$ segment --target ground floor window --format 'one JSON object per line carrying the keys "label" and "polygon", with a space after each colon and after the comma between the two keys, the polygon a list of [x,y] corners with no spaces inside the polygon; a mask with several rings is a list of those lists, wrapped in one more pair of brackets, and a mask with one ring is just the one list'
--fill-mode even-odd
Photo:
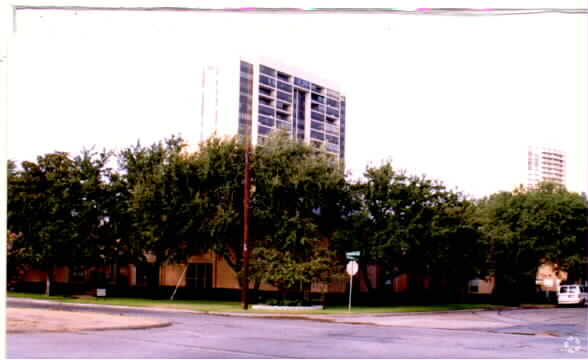
{"label": "ground floor window", "polygon": [[207,289],[212,288],[212,264],[208,263],[191,263],[188,267],[186,275],[186,287],[196,289]]}

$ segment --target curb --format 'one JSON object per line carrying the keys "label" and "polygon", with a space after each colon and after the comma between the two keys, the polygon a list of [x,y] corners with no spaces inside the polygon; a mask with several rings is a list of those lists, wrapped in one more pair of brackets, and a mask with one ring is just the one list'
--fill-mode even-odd
{"label": "curb", "polygon": [[150,325],[138,325],[124,326],[104,327],[90,328],[68,329],[44,330],[8,330],[5,332],[14,334],[19,333],[19,334],[28,333],[55,333],[72,332],[95,331],[123,330],[137,330],[168,327],[172,325],[172,322],[161,322],[161,323]]}
{"label": "curb", "polygon": [[[518,307],[506,306],[493,309],[464,309],[416,312],[365,313],[363,314],[351,313],[325,314],[259,313],[221,312],[158,307],[113,305],[103,304],[90,304],[71,302],[65,302],[53,300],[7,297],[7,305],[11,302],[25,304],[30,304],[67,305],[76,307],[121,309],[134,310],[138,309],[149,311],[189,313],[219,316],[254,318],[292,319],[313,320],[332,322],[337,322],[337,318],[372,317],[411,316],[463,313],[474,313],[490,311],[506,311],[536,309],[552,309],[552,307],[542,307],[528,306]],[[353,323],[351,319],[348,323]]]}

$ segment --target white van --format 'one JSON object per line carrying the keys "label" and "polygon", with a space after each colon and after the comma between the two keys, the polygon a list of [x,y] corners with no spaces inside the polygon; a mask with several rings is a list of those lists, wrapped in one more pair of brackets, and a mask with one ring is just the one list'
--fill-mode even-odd
{"label": "white van", "polygon": [[567,304],[579,304],[584,305],[588,304],[588,286],[580,285],[561,285],[559,289],[558,298],[558,304],[562,305]]}

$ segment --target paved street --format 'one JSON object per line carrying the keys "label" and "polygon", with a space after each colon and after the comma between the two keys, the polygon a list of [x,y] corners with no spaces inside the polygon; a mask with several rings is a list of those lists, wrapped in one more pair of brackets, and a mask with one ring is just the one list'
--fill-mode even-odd
{"label": "paved street", "polygon": [[[323,321],[204,315],[197,313],[118,308],[98,310],[105,313],[157,318],[173,322],[170,327],[140,330],[85,331],[64,333],[7,334],[7,357],[12,358],[252,358],[488,358],[584,358],[588,357],[586,336],[588,310],[584,308],[467,312],[436,314],[338,317],[338,321],[364,322],[370,320],[381,325],[337,323]],[[68,305],[56,305],[59,309],[69,311],[98,311],[88,307],[81,308]],[[9,306],[23,306],[9,301]]]}

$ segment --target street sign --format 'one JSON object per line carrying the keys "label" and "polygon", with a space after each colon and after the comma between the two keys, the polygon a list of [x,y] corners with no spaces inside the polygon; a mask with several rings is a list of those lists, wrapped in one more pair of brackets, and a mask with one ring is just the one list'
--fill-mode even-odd
{"label": "street sign", "polygon": [[346,272],[352,277],[353,276],[357,273],[358,269],[358,263],[355,261],[349,261],[347,264],[346,268]]}
{"label": "street sign", "polygon": [[360,251],[354,251],[350,252],[346,252],[346,258],[349,260],[356,260],[358,259],[360,255]]}
{"label": "street sign", "polygon": [[351,299],[352,293],[353,277],[358,271],[358,264],[357,262],[352,260],[347,263],[346,267],[346,271],[349,276],[349,301],[348,310],[350,313],[351,309]]}

